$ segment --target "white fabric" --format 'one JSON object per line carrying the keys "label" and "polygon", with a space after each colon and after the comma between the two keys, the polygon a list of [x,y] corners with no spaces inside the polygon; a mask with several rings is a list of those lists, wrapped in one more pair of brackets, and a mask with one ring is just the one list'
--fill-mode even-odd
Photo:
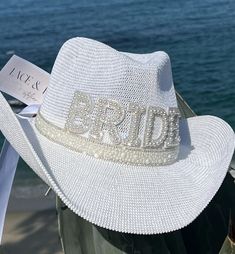
{"label": "white fabric", "polygon": [[28,118],[28,117],[30,118],[37,115],[38,109],[39,111],[40,105],[38,104],[34,104],[30,105],[24,108],[19,114],[20,117],[24,117]]}
{"label": "white fabric", "polygon": [[[0,129],[13,146],[38,175],[48,183],[68,207],[80,216],[97,225],[106,228],[123,232],[142,234],[150,234],[168,232],[184,227],[194,220],[208,204],[219,188],[226,174],[234,150],[235,140],[234,133],[231,127],[221,119],[211,116],[205,116],[195,117],[180,121],[180,132],[181,140],[179,157],[176,163],[166,166],[157,167],[133,166],[115,163],[94,158],[84,154],[77,153],[42,136],[35,127],[34,120],[21,119],[16,117],[0,93]],[[122,101],[139,98],[147,104],[168,105],[176,104],[170,69],[169,58],[163,53],[151,54],[143,57],[145,64],[140,62],[140,56],[135,60],[128,59],[124,54],[116,51],[103,44],[88,39],[76,38],[66,43],[60,52],[53,69],[50,83],[41,111],[47,119],[62,127],[65,119],[72,93],[76,88],[85,91],[89,90],[95,96],[106,94]],[[141,80],[137,78],[138,82],[143,84],[142,89],[138,85],[136,90],[128,90],[133,86],[139,73],[139,65],[143,75]],[[154,75],[145,75],[145,70],[148,74],[157,69]],[[112,80],[118,80],[114,86]],[[151,89],[151,93],[145,89]],[[123,81],[129,79],[128,83]],[[114,71],[110,66],[115,67]]]}
{"label": "white fabric", "polygon": [[3,231],[6,212],[9,198],[15,173],[19,158],[19,155],[9,143],[6,139],[5,141],[2,148],[2,150],[0,156],[0,208],[1,206],[0,213],[0,243],[1,245]]}
{"label": "white fabric", "polygon": [[[12,186],[17,166],[19,160],[19,156],[18,154],[10,144],[7,140],[5,140],[1,151],[0,158],[0,208],[1,206],[0,213],[0,243],[1,245],[3,231],[6,212],[9,199]],[[20,113],[21,116],[30,117],[36,114],[40,106],[36,105],[32,105],[24,108]]]}

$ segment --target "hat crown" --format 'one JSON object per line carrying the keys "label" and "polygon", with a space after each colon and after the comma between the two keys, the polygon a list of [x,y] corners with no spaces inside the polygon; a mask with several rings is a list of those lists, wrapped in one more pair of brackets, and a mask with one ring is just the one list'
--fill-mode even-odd
{"label": "hat crown", "polygon": [[62,128],[64,127],[71,103],[75,92],[80,91],[90,94],[95,99],[102,97],[109,98],[120,102],[127,106],[129,102],[134,102],[144,106],[152,105],[153,106],[159,106],[166,109],[169,107],[177,107],[175,92],[172,79],[170,59],[166,53],[161,51],[143,55],[119,52],[104,44],[90,39],[77,37],[69,40],[63,45],[57,57],[51,73],[50,82],[41,108],[41,112],[47,120]]}
{"label": "hat crown", "polygon": [[[50,82],[43,104],[40,110],[40,114],[47,121],[55,126],[60,128],[67,132],[77,135],[92,141],[109,145],[120,145],[135,148],[162,150],[169,148],[167,144],[174,147],[178,145],[179,141],[178,132],[173,133],[175,129],[178,129],[178,112],[174,110],[177,106],[175,93],[172,78],[170,61],[168,55],[162,51],[149,54],[139,55],[119,52],[104,44],[96,41],[84,38],[76,38],[68,41],[63,45],[58,55],[52,71]],[[171,122],[167,121],[170,116]],[[168,131],[172,132],[168,136]]]}

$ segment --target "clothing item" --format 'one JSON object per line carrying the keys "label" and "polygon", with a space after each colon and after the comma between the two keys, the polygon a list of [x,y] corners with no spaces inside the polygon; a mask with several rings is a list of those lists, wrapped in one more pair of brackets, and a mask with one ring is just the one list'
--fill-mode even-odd
{"label": "clothing item", "polygon": [[14,114],[4,97],[0,94],[0,129],[14,148],[29,165],[45,182],[49,184],[61,199],[70,209],[83,218],[101,227],[121,232],[140,234],[153,234],[173,231],[184,227],[193,221],[205,208],[218,190],[227,172],[234,149],[234,133],[231,127],[220,118],[212,116],[197,116],[186,119],[180,118],[172,76],[170,60],[167,54],[161,51],[143,55],[119,52],[100,42],[84,38],[74,38],[65,43],[59,53],[54,65],[45,98],[37,116],[29,120]]}

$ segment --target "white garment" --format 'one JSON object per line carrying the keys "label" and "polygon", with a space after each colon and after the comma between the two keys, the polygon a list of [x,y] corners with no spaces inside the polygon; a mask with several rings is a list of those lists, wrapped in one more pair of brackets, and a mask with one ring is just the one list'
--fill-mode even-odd
{"label": "white garment", "polygon": [[[5,141],[2,148],[2,150],[0,156],[0,208],[1,206],[0,213],[0,243],[1,245],[3,231],[6,212],[9,199],[12,186],[17,166],[19,160],[19,156],[18,154],[6,139]],[[23,117],[31,117],[37,113],[39,106],[37,105],[30,105],[32,106],[28,106],[21,111],[19,115]]]}

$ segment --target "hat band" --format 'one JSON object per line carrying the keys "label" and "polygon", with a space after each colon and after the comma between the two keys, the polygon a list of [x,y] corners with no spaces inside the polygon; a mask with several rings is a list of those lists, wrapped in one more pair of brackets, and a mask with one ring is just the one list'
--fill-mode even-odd
{"label": "hat band", "polygon": [[39,132],[46,137],[52,141],[64,146],[70,149],[80,153],[86,154],[93,157],[109,161],[126,164],[142,166],[158,166],[167,165],[171,164],[177,160],[179,150],[178,146],[168,148],[164,150],[150,149],[137,148],[129,147],[122,145],[113,145],[101,143],[98,143],[85,137],[77,135],[68,131],[67,129],[63,129],[51,123],[44,118],[39,111],[39,114],[37,115],[35,125]]}

